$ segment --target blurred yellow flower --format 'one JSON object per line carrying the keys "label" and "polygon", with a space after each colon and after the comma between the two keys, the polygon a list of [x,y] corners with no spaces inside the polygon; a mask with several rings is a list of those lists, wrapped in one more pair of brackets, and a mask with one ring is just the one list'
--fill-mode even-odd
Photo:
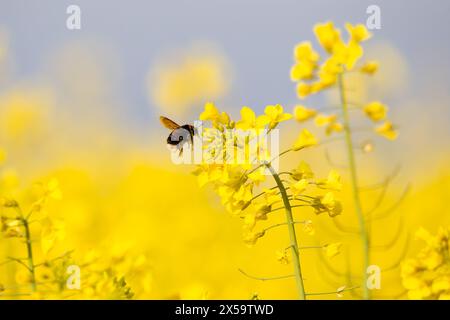
{"label": "blurred yellow flower", "polygon": [[277,189],[264,189],[264,193],[265,201],[268,206],[270,206],[276,203],[281,201],[281,198]]}
{"label": "blurred yellow flower", "polygon": [[379,65],[377,61],[369,61],[365,63],[360,69],[361,72],[371,75],[377,72]]}
{"label": "blurred yellow flower", "polygon": [[330,217],[333,217],[338,215],[341,214],[342,210],[342,205],[340,201],[336,199],[333,193],[334,192],[328,192],[323,196],[319,197],[312,206],[315,208],[316,214],[319,214],[323,212],[327,212]]}
{"label": "blurred yellow flower", "polygon": [[292,148],[295,151],[308,147],[313,146],[318,144],[318,142],[316,138],[309,130],[305,129],[303,129],[294,144]]}
{"label": "blurred yellow flower", "polygon": [[249,174],[248,175],[249,178],[257,185],[260,183],[265,181],[265,175],[264,173],[265,169],[266,168],[262,167]]}
{"label": "blurred yellow flower", "polygon": [[311,109],[301,105],[296,105],[294,108],[294,117],[297,121],[302,122],[308,120],[313,117],[317,114],[317,111],[313,109]]}
{"label": "blurred yellow flower", "polygon": [[387,114],[388,108],[387,106],[378,101],[374,101],[374,102],[369,103],[363,107],[365,113],[371,120],[376,121],[384,120],[385,119]]}
{"label": "blurred yellow flower", "polygon": [[244,234],[244,238],[243,239],[244,243],[248,245],[248,246],[252,246],[256,243],[259,238],[263,237],[265,233],[263,232],[257,232],[249,231]]}
{"label": "blurred yellow flower", "polygon": [[409,299],[447,299],[450,295],[450,263],[448,259],[450,252],[450,229],[441,227],[436,235],[432,235],[425,229],[421,227],[416,233],[416,238],[424,241],[426,245],[418,254],[415,258],[407,259],[402,262],[401,269],[402,284],[407,290]]}
{"label": "blurred yellow flower", "polygon": [[159,61],[155,64],[157,65],[150,70],[148,77],[148,85],[151,101],[164,110],[173,111],[180,113],[184,112],[195,105],[207,101],[216,100],[224,96],[229,91],[229,66],[224,57],[216,51],[206,48],[195,48],[190,50],[183,52],[178,56],[168,55],[165,60]]}
{"label": "blurred yellow flower", "polygon": [[53,178],[47,183],[46,194],[46,195],[54,199],[58,200],[62,199],[62,192],[59,187],[59,182],[57,179]]}
{"label": "blurred yellow flower", "polygon": [[342,243],[338,242],[339,243],[334,243],[328,244],[323,247],[325,254],[328,258],[330,258],[334,257],[339,254],[342,246]]}
{"label": "blurred yellow flower", "polygon": [[18,144],[37,141],[42,138],[43,134],[46,133],[46,126],[48,118],[48,113],[51,103],[51,97],[44,92],[38,91],[26,91],[17,89],[9,92],[0,98],[0,137],[9,139]]}
{"label": "blurred yellow flower", "polygon": [[314,65],[303,62],[301,63],[297,63],[291,67],[290,76],[292,81],[307,80],[312,78],[314,73],[315,67]]}
{"label": "blurred yellow flower", "polygon": [[290,189],[294,197],[299,195],[303,193],[306,189],[309,183],[308,180],[304,179],[301,179],[290,184]]}
{"label": "blurred yellow flower", "polygon": [[291,171],[291,177],[296,180],[307,179],[313,178],[314,174],[311,169],[309,165],[304,161],[301,161],[297,167]]}
{"label": "blurred yellow flower", "polygon": [[262,203],[262,204],[255,205],[255,219],[258,220],[267,220],[267,215],[271,210],[271,205],[267,205],[266,203]]}
{"label": "blurred yellow flower", "polygon": [[320,127],[326,126],[326,134],[329,135],[334,132],[340,132],[343,130],[343,126],[341,123],[337,122],[337,115],[333,114],[329,115],[320,114],[315,117],[315,124]]}
{"label": "blurred yellow flower", "polygon": [[327,179],[319,179],[317,182],[317,186],[324,189],[327,189],[335,191],[341,191],[342,187],[341,178],[340,174],[335,170],[331,170],[328,175]]}
{"label": "blurred yellow flower", "polygon": [[55,246],[56,242],[64,240],[66,233],[65,225],[63,221],[47,219],[43,221],[43,225],[41,233],[41,248],[44,255],[47,255],[51,249]]}
{"label": "blurred yellow flower", "polygon": [[314,32],[319,43],[328,53],[332,53],[334,49],[337,44],[342,42],[340,35],[340,31],[336,28],[334,26],[333,22],[328,22],[323,24],[316,24],[314,27]]}
{"label": "blurred yellow flower", "polygon": [[355,65],[358,61],[363,55],[363,48],[359,43],[355,42],[351,42],[347,44],[341,43],[336,44],[333,50],[333,59],[336,59],[337,63],[344,65],[348,70],[352,70]]}
{"label": "blurred yellow flower", "polygon": [[314,63],[318,62],[319,58],[320,58],[318,54],[312,47],[311,43],[309,41],[305,41],[300,43],[294,48],[294,57],[297,62],[307,61],[313,63]]}
{"label": "blurred yellow flower", "polygon": [[302,99],[311,94],[312,92],[313,94],[312,85],[306,83],[300,82],[297,86],[297,94],[300,99]]}
{"label": "blurred yellow flower", "polygon": [[398,132],[395,127],[390,121],[386,121],[386,122],[376,128],[375,127],[375,132],[389,140],[395,140],[398,136]]}
{"label": "blurred yellow flower", "polygon": [[294,81],[305,80],[312,79],[314,71],[317,67],[317,62],[320,56],[313,50],[310,42],[302,42],[295,47],[294,52],[294,58],[296,62],[291,69],[291,80]]}
{"label": "blurred yellow flower", "polygon": [[354,26],[350,23],[346,23],[345,26],[350,36],[350,41],[358,43],[364,41],[368,40],[371,36],[371,34],[363,24],[359,24]]}

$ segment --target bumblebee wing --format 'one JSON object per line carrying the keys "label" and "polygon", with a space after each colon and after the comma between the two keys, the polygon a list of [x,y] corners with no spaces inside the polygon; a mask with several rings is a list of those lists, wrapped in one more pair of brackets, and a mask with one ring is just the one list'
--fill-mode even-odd
{"label": "bumblebee wing", "polygon": [[166,129],[174,130],[179,128],[180,126],[176,123],[168,118],[163,116],[160,116],[160,120],[164,127],[168,128]]}

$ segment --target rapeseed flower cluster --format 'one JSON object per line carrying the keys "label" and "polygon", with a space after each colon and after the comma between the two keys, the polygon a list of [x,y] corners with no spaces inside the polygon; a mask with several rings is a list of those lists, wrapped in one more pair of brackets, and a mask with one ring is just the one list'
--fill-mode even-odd
{"label": "rapeseed flower cluster", "polygon": [[[264,109],[264,114],[258,115],[249,107],[243,107],[240,112],[241,118],[235,121],[225,112],[221,112],[213,103],[207,103],[199,119],[211,123],[211,128],[220,133],[212,138],[207,128],[203,128],[203,136],[207,138],[202,147],[206,150],[205,161],[194,171],[200,186],[211,184],[229,213],[242,219],[243,223],[243,240],[248,245],[253,245],[261,238],[265,236],[268,230],[279,225],[274,225],[264,228],[256,228],[260,222],[269,220],[273,212],[284,209],[287,215],[286,221],[291,237],[291,245],[297,277],[297,281],[300,297],[305,298],[305,291],[302,279],[298,245],[294,225],[299,223],[303,225],[303,231],[308,234],[314,234],[314,229],[311,221],[294,221],[291,209],[299,207],[312,208],[316,214],[326,213],[332,218],[342,213],[342,205],[336,195],[342,188],[339,172],[331,170],[327,178],[316,178],[309,165],[302,160],[293,170],[280,173],[272,165],[274,160],[289,152],[294,152],[317,145],[318,141],[313,134],[306,129],[302,130],[290,149],[278,154],[272,154],[266,144],[267,134],[278,127],[280,123],[293,119],[292,114],[286,113],[281,105],[269,105]],[[287,250],[279,251],[278,261],[288,264]],[[329,257],[339,254],[339,247],[333,245],[326,252]],[[235,136],[227,137],[224,130],[237,130]],[[236,160],[236,156],[240,151],[244,154],[243,161],[227,161]],[[268,185],[268,177],[274,178],[275,186]],[[256,138],[255,148],[249,147]],[[227,148],[220,147],[227,144]],[[280,177],[286,175],[286,179]]]}
{"label": "rapeseed flower cluster", "polygon": [[[361,272],[363,296],[366,300],[370,298],[370,293],[366,285],[367,279],[367,269],[370,264],[370,237],[367,225],[367,212],[363,211],[359,185],[354,143],[355,129],[349,113],[354,110],[362,112],[370,121],[377,124],[372,130],[377,134],[389,140],[395,140],[398,135],[397,128],[387,118],[388,107],[380,101],[371,101],[363,103],[348,100],[348,83],[345,78],[349,73],[358,72],[371,76],[375,74],[378,69],[378,62],[372,61],[360,62],[364,54],[363,43],[371,38],[372,34],[362,24],[354,25],[346,22],[347,41],[342,37],[341,30],[335,27],[333,21],[315,25],[314,30],[317,41],[324,51],[322,56],[315,50],[309,41],[300,42],[294,49],[294,62],[290,74],[291,80],[297,83],[297,94],[300,99],[328,90],[337,89],[340,98],[339,107],[328,107],[323,109],[331,110],[331,113],[325,113],[320,108],[316,109],[299,104],[295,106],[293,114],[296,120],[300,123],[313,119],[316,126],[325,129],[326,136],[334,135],[344,138],[345,140],[352,192],[353,204],[359,225],[359,232],[363,249],[363,268]],[[315,138],[304,132],[303,137],[304,143],[299,146],[315,144]],[[373,144],[369,141],[365,141],[360,149],[365,153],[372,152]],[[327,195],[320,201],[327,202],[333,197]]]}
{"label": "rapeseed flower cluster", "polygon": [[[66,226],[64,221],[56,218],[47,209],[49,202],[56,201],[62,201],[63,195],[57,179],[53,178],[45,182],[37,182],[21,197],[30,203],[26,211],[16,199],[10,196],[0,196],[0,210],[1,236],[7,241],[13,242],[24,247],[18,252],[25,252],[24,256],[7,256],[4,261],[0,261],[0,268],[12,264],[16,264],[15,284],[8,284],[0,283],[0,297],[15,297],[29,299],[129,299],[135,296],[124,275],[138,276],[149,273],[151,269],[145,256],[141,255],[136,258],[127,256],[126,252],[116,253],[109,258],[93,250],[78,255],[74,249],[57,250],[66,239]],[[3,185],[2,194],[9,194]],[[81,287],[81,276],[83,281]]]}
{"label": "rapeseed flower cluster", "polygon": [[[344,41],[341,35],[341,30],[335,27],[332,21],[327,23],[317,24],[314,29],[317,40],[325,52],[324,59],[319,55],[308,41],[299,43],[294,50],[294,57],[295,63],[291,69],[291,80],[297,82],[297,93],[299,98],[303,99],[309,96],[338,85],[339,78],[349,72],[359,72],[369,75],[375,74],[379,64],[375,61],[368,61],[362,64],[358,64],[364,53],[362,43],[370,39],[372,35],[363,24],[353,25],[347,22],[345,26],[348,36],[348,40]],[[377,124],[374,129],[376,133],[390,140],[395,140],[398,134],[396,127],[387,118],[388,106],[379,101],[371,101],[365,104],[360,104],[353,101],[347,101],[351,108],[359,109],[372,121]],[[295,118],[301,122],[314,118],[315,125],[325,128],[327,135],[344,131],[344,127],[337,114],[324,114],[299,104],[294,110]]]}
{"label": "rapeseed flower cluster", "polygon": [[435,235],[430,234],[426,229],[420,228],[416,233],[416,237],[425,243],[425,247],[421,249],[415,258],[407,259],[402,263],[401,272],[402,282],[408,293],[409,299],[441,299],[450,300],[450,229],[441,227]]}

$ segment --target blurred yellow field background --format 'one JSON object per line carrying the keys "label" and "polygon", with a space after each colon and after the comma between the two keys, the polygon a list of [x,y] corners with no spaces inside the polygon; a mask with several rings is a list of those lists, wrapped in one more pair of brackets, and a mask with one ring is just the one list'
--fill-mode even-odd
{"label": "blurred yellow field background", "polygon": [[[56,51],[41,73],[32,78],[12,76],[8,70],[14,52],[8,50],[7,31],[0,33],[0,180],[1,217],[17,217],[15,200],[25,214],[33,210],[30,222],[31,241],[36,267],[37,290],[33,292],[26,264],[27,250],[21,227],[4,220],[0,243],[0,298],[75,299],[113,299],[124,298],[147,299],[296,299],[295,284],[293,278],[262,281],[251,277],[275,277],[292,273],[292,264],[280,262],[279,253],[290,243],[284,227],[271,230],[253,246],[247,246],[242,239],[242,221],[226,212],[210,186],[199,188],[192,166],[172,164],[165,142],[169,132],[159,126],[158,113],[186,123],[198,118],[206,101],[219,100],[231,94],[237,74],[232,72],[233,61],[219,50],[194,45],[152,63],[142,84],[156,109],[146,131],[139,131],[120,117],[121,106],[114,93],[121,88],[114,82],[114,71],[104,67],[102,60],[115,59],[90,43],[76,42]],[[450,217],[450,177],[448,136],[434,134],[435,126],[448,122],[448,96],[436,96],[425,101],[399,101],[397,105],[389,104],[393,121],[399,125],[399,138],[391,143],[362,129],[355,140],[375,146],[371,153],[356,152],[361,187],[380,184],[399,167],[398,173],[389,185],[381,206],[376,205],[383,188],[361,191],[363,207],[369,210],[374,206],[383,219],[370,221],[372,263],[382,267],[381,289],[371,292],[375,299],[409,298],[401,278],[401,262],[416,255],[426,245],[414,235],[422,227],[435,234],[440,227],[448,228]],[[335,292],[339,287],[359,284],[362,256],[358,235],[351,233],[359,227],[353,212],[348,170],[344,167],[346,156],[342,141],[289,155],[281,159],[281,168],[295,168],[301,160],[307,161],[318,175],[326,177],[331,168],[336,168],[343,177],[343,190],[340,195],[344,208],[342,214],[332,219],[325,215],[316,215],[312,209],[295,210],[294,216],[314,222],[315,235],[309,235],[298,228],[299,242],[304,246],[342,242],[340,253],[330,258],[320,250],[305,250],[301,257],[305,286],[309,292]],[[410,68],[394,44],[379,42],[366,46],[366,56],[380,61],[380,71],[368,80],[356,74],[349,76],[349,100],[362,101],[394,98],[397,92],[406,91]],[[321,137],[323,131],[312,123],[289,123],[281,126],[282,150],[289,146],[302,129],[307,128]],[[66,267],[72,263],[81,267],[81,289],[66,290]],[[447,119],[427,118],[427,111],[409,113],[410,104],[426,103],[426,109],[443,109]],[[361,299],[359,290],[338,295],[311,296],[310,299]],[[238,118],[240,105],[224,105],[219,108]],[[263,226],[285,221],[279,210]],[[289,112],[301,101],[277,101]],[[321,104],[336,105],[337,97],[330,93]],[[59,80],[58,85],[46,82],[45,73],[52,73]],[[390,154],[409,154],[408,159],[391,161]],[[77,56],[78,64],[67,63]],[[261,113],[265,106],[253,106]],[[342,225],[350,232],[341,232]]]}

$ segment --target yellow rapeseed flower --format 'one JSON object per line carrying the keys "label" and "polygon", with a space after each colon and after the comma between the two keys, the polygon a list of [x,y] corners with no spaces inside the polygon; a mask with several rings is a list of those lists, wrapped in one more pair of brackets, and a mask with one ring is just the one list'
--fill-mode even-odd
{"label": "yellow rapeseed flower", "polygon": [[281,201],[281,197],[280,197],[278,189],[264,189],[263,191],[264,193],[265,201],[268,206],[270,206],[276,203]]}
{"label": "yellow rapeseed flower", "polygon": [[65,237],[66,233],[65,230],[65,226],[64,222],[59,220],[55,220],[45,219],[43,222],[43,227],[41,233],[41,248],[44,255],[47,255],[50,250],[54,247],[57,241],[62,241]]}
{"label": "yellow rapeseed flower", "polygon": [[313,146],[318,144],[318,140],[316,138],[309,130],[305,129],[302,130],[302,131],[295,142],[292,148],[295,151],[308,147]]}
{"label": "yellow rapeseed flower", "polygon": [[325,189],[333,190],[336,191],[340,191],[342,188],[341,177],[339,173],[335,170],[331,170],[328,175],[327,179],[321,179],[317,181],[318,188],[319,187]]}
{"label": "yellow rapeseed flower", "polygon": [[339,254],[342,246],[342,243],[338,242],[339,243],[334,243],[328,244],[323,247],[325,254],[328,258],[331,258]]}
{"label": "yellow rapeseed flower", "polygon": [[299,82],[297,86],[297,94],[300,99],[302,99],[306,97],[312,93],[312,85],[303,82]]}
{"label": "yellow rapeseed flower", "polygon": [[329,192],[323,196],[317,198],[313,204],[312,205],[316,212],[316,214],[319,214],[323,212],[327,212],[330,217],[333,217],[342,213],[342,205],[340,201],[336,199],[333,193]]}
{"label": "yellow rapeseed flower", "polygon": [[296,105],[294,108],[294,117],[297,121],[302,122],[308,120],[313,117],[317,114],[317,111],[313,109],[308,108],[302,105]]}
{"label": "yellow rapeseed flower", "polygon": [[257,241],[259,238],[263,237],[265,233],[263,232],[256,232],[250,231],[244,233],[244,237],[243,241],[249,246],[253,246]]}
{"label": "yellow rapeseed flower", "polygon": [[371,75],[377,72],[379,65],[377,61],[369,61],[365,63],[360,69],[361,72],[364,73]]}
{"label": "yellow rapeseed flower", "polygon": [[302,180],[296,181],[290,184],[290,189],[294,197],[299,195],[303,193],[306,189],[309,183],[308,180],[304,179],[300,179]]}
{"label": "yellow rapeseed flower", "polygon": [[387,114],[388,108],[387,106],[378,101],[374,101],[365,105],[363,109],[365,113],[371,120],[376,121],[384,120],[385,119]]}
{"label": "yellow rapeseed flower", "polygon": [[301,161],[297,167],[296,169],[291,170],[291,177],[296,180],[307,179],[313,178],[314,177],[314,173],[312,171],[310,167],[306,162],[302,161]]}
{"label": "yellow rapeseed flower", "polygon": [[300,43],[294,48],[294,57],[297,62],[306,61],[313,63],[314,63],[318,62],[319,58],[320,58],[318,54],[312,47],[311,43],[309,41],[305,41]]}
{"label": "yellow rapeseed flower", "polygon": [[341,123],[337,122],[337,115],[331,114],[333,115],[326,115],[320,114],[316,116],[315,120],[315,124],[320,127],[325,126],[326,126],[326,130],[325,131],[327,135],[329,135],[334,132],[340,132],[343,130],[343,126]]}
{"label": "yellow rapeseed flower", "polygon": [[278,123],[288,120],[292,118],[292,115],[288,113],[284,113],[283,108],[281,105],[277,104],[278,105],[268,105],[265,109],[265,114],[269,119],[270,120],[269,125],[269,129],[272,129],[276,127]]}
{"label": "yellow rapeseed flower", "polygon": [[290,72],[290,76],[292,81],[307,80],[312,79],[317,65],[305,62],[299,62],[294,65],[291,68]]}
{"label": "yellow rapeseed flower", "polygon": [[310,42],[302,42],[295,47],[294,52],[294,58],[296,62],[291,69],[291,80],[295,81],[304,80],[308,80],[313,78],[315,69],[317,68],[317,62],[320,56],[313,50]]}
{"label": "yellow rapeseed flower", "polygon": [[386,122],[379,126],[375,128],[375,132],[380,135],[390,140],[395,140],[398,136],[398,132],[395,127],[390,121],[386,121]]}
{"label": "yellow rapeseed flower", "polygon": [[149,96],[153,103],[164,110],[172,111],[185,112],[191,107],[206,100],[215,100],[224,96],[229,89],[230,84],[227,73],[229,67],[225,57],[214,52],[205,52],[202,47],[202,51],[196,49],[191,52],[186,52],[179,57],[165,61],[158,61],[154,68],[150,69],[147,79],[147,85],[149,89]]}
{"label": "yellow rapeseed flower", "polygon": [[408,292],[409,299],[446,299],[450,298],[450,263],[448,259],[450,243],[450,228],[440,228],[437,234],[433,235],[423,228],[420,228],[416,233],[416,238],[425,242],[426,246],[419,252],[415,258],[407,259],[402,262],[401,267],[401,272],[402,284]]}
{"label": "yellow rapeseed flower", "polygon": [[264,167],[262,167],[258,169],[247,175],[257,186],[260,183],[265,181]]}
{"label": "yellow rapeseed flower", "polygon": [[328,22],[323,24],[316,24],[314,27],[314,32],[319,43],[328,53],[332,53],[334,48],[337,44],[342,42],[339,29],[335,28],[333,22]]}
{"label": "yellow rapeseed flower", "polygon": [[359,24],[354,26],[350,23],[346,23],[345,26],[350,37],[350,42],[354,42],[359,43],[367,40],[372,36],[371,34],[363,24]]}
{"label": "yellow rapeseed flower", "polygon": [[252,129],[261,129],[265,127],[270,121],[270,118],[266,115],[261,115],[257,117],[256,116],[254,111],[250,108],[246,106],[244,106],[241,110],[240,112],[241,116],[241,120],[236,123],[236,128],[245,130]]}
{"label": "yellow rapeseed flower", "polygon": [[352,70],[355,65],[362,56],[364,52],[362,47],[359,43],[355,42],[351,42],[347,44],[342,43],[338,43],[334,48],[333,54],[333,58],[340,64],[345,66],[348,70]]}

